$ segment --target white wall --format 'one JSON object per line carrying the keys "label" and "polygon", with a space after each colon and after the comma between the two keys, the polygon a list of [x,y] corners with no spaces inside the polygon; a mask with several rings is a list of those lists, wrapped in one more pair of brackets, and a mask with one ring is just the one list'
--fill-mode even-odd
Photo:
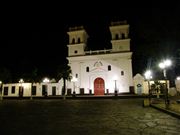
{"label": "white wall", "polygon": [[[21,83],[23,84],[17,83],[11,83],[7,84],[3,84],[3,95],[5,96],[7,95],[4,95],[4,87],[8,87],[8,94],[7,96],[14,97],[12,96],[16,97],[19,96],[19,87],[22,86],[24,90],[23,93],[23,97],[27,97],[31,96],[31,88],[32,84],[30,83]],[[50,95],[52,95],[52,87],[56,87],[56,95],[61,95],[62,91],[63,81],[61,80],[57,83],[33,83],[33,86],[36,86],[36,95],[33,95],[33,97],[36,96],[42,96],[42,85],[47,85],[48,90],[47,94]],[[15,93],[12,93],[12,86],[15,86]]]}
{"label": "white wall", "polygon": [[[132,53],[128,52],[130,53],[114,53],[108,54],[94,55],[80,56],[72,57],[68,57],[69,62],[72,70],[72,74],[75,78],[76,74],[78,74],[78,80],[76,83],[77,88],[76,89],[76,93],[80,93],[78,88],[83,88],[85,89],[85,93],[89,94],[89,90],[90,88],[94,94],[94,80],[99,77],[103,78],[105,82],[105,93],[108,88],[110,93],[114,93],[115,82],[114,79],[115,75],[117,78],[117,88],[119,89],[119,93],[125,92],[129,92],[129,87],[133,85],[132,76],[132,72],[131,57]],[[68,87],[72,89],[73,91],[73,83],[69,81],[68,86]],[[112,66],[111,67],[111,71],[108,71],[108,65]],[[89,72],[86,72],[86,67],[89,67]],[[123,71],[125,75],[121,75],[121,71]]]}
{"label": "white wall", "polygon": [[[19,87],[21,87],[22,85],[23,89],[23,96],[25,96],[25,97],[30,95],[31,93],[31,83],[21,83],[23,84],[19,83],[14,83],[10,84],[3,84],[3,96],[4,94],[4,87],[8,87],[8,95],[6,95],[11,97],[14,96],[19,96]],[[15,93],[12,93],[12,87],[15,87]]]}
{"label": "white wall", "polygon": [[175,80],[176,89],[179,93],[180,91],[180,80]]}

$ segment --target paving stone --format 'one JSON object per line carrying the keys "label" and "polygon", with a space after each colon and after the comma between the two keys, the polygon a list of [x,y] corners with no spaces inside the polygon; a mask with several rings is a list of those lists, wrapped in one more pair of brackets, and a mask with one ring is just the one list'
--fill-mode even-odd
{"label": "paving stone", "polygon": [[23,102],[5,100],[0,103],[0,118],[1,132],[5,134],[32,135],[41,135],[39,134],[48,135],[57,135],[61,134],[66,135],[104,135],[165,135],[175,135],[180,132],[180,120],[167,114],[150,107],[146,108],[142,107],[142,99],[136,99],[125,99],[109,100],[105,99],[101,100],[97,99],[98,100],[65,100],[33,100],[33,102],[24,100]]}
{"label": "paving stone", "polygon": [[166,133],[168,135],[179,135],[180,132],[175,130],[167,130]]}
{"label": "paving stone", "polygon": [[146,118],[144,119],[152,119],[152,114],[150,113],[146,113],[144,117]]}
{"label": "paving stone", "polygon": [[155,127],[157,124],[154,122],[149,122],[145,124],[149,127]]}
{"label": "paving stone", "polygon": [[148,127],[146,124],[144,124],[140,123],[139,126],[140,129],[144,129]]}
{"label": "paving stone", "polygon": [[167,129],[168,130],[176,131],[180,133],[180,129],[175,126],[172,127],[168,126]]}
{"label": "paving stone", "polygon": [[143,130],[143,135],[164,135],[166,132],[160,129],[154,128],[147,128]]}

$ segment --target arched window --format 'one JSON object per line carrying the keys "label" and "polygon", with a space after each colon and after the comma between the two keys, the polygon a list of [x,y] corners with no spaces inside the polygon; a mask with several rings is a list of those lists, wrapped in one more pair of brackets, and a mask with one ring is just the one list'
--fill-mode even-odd
{"label": "arched window", "polygon": [[79,37],[78,39],[78,43],[82,42],[81,41]]}
{"label": "arched window", "polygon": [[108,65],[108,71],[111,71],[111,65]]}
{"label": "arched window", "polygon": [[75,39],[73,37],[72,42],[72,44],[75,44]]}
{"label": "arched window", "polygon": [[123,32],[121,36],[122,36],[122,39],[125,39],[125,34]]}
{"label": "arched window", "polygon": [[124,71],[121,71],[121,75],[123,76],[124,75]]}
{"label": "arched window", "polygon": [[89,67],[86,67],[86,72],[89,72]]}
{"label": "arched window", "polygon": [[119,40],[119,35],[117,33],[115,36],[116,41],[118,38]]}

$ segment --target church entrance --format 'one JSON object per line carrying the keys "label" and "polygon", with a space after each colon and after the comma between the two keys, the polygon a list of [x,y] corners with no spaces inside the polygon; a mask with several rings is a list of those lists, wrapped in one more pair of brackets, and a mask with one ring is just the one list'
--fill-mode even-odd
{"label": "church entrance", "polygon": [[105,85],[104,80],[101,78],[96,78],[94,81],[94,95],[104,95],[104,91],[105,87],[104,89]]}

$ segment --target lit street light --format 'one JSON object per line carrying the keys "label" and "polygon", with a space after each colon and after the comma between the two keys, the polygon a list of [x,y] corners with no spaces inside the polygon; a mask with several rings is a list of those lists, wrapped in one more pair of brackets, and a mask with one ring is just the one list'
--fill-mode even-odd
{"label": "lit street light", "polygon": [[166,71],[169,66],[171,66],[172,63],[171,60],[167,59],[167,60],[162,61],[164,62],[159,63],[159,67],[163,70],[163,73],[165,81],[165,106],[167,110],[169,108],[169,104],[168,93],[167,80],[167,76]]}
{"label": "lit street light", "polygon": [[3,100],[3,96],[2,85],[2,81],[0,81],[0,90],[1,96],[0,100]]}
{"label": "lit street light", "polygon": [[117,85],[117,78],[118,80],[117,76],[114,76],[113,81],[114,79],[115,84],[115,88],[114,93],[115,91],[115,96],[119,95],[118,94]]}
{"label": "lit street light", "polygon": [[23,79],[20,79],[19,82],[21,86],[20,85],[19,93],[19,97],[22,97],[23,95],[23,85],[21,85],[25,82],[24,81]]}
{"label": "lit street light", "polygon": [[[48,95],[47,85],[46,84],[43,88],[43,92],[45,97],[49,96]],[[51,81],[47,78],[44,78],[43,81],[43,83],[49,83]]]}
{"label": "lit street light", "polygon": [[179,75],[176,79],[176,80],[180,80],[180,76]]}
{"label": "lit street light", "polygon": [[43,81],[43,83],[49,83],[51,81],[47,78],[44,78]]}
{"label": "lit street light", "polygon": [[76,88],[75,83],[76,81],[77,83],[77,78],[73,77],[71,81],[73,82],[73,97],[75,97],[76,92],[75,91],[75,86]]}

